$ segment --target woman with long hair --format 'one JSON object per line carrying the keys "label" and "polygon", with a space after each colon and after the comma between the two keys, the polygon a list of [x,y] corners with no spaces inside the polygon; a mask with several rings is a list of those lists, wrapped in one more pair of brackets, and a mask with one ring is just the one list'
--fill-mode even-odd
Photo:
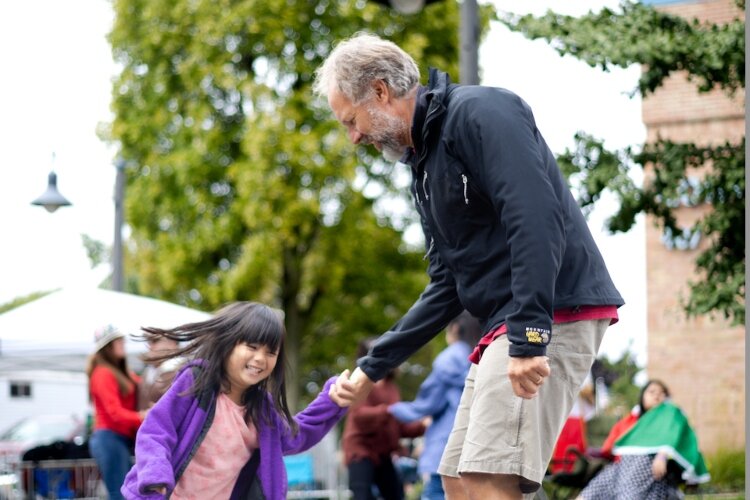
{"label": "woman with long hair", "polygon": [[89,392],[94,410],[94,422],[93,433],[89,442],[89,449],[101,472],[110,500],[122,499],[120,488],[130,467],[135,435],[146,413],[137,411],[137,388],[141,379],[127,367],[124,333],[113,325],[109,324],[95,330],[95,350],[89,357],[86,371],[89,381]]}

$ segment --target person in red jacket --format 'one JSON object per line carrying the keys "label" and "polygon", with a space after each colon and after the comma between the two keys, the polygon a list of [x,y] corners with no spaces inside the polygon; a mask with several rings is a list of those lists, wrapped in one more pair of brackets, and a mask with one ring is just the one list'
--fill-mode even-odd
{"label": "person in red jacket", "polygon": [[94,410],[94,428],[89,443],[89,449],[99,468],[110,498],[114,500],[122,499],[120,488],[130,467],[135,435],[145,415],[145,411],[137,411],[137,389],[140,379],[135,373],[129,370],[127,366],[124,333],[116,327],[110,324],[99,328],[95,331],[95,351],[89,357],[86,370],[89,380],[89,391]]}
{"label": "person in red jacket", "polygon": [[[354,500],[374,500],[373,486],[377,486],[381,498],[385,500],[402,500],[404,496],[403,484],[394,466],[392,459],[401,449],[400,438],[422,436],[426,427],[420,422],[405,424],[399,423],[388,411],[389,406],[400,401],[400,392],[395,381],[395,371],[391,371],[387,376],[376,383],[366,399],[351,406],[345,423],[342,444],[344,459],[348,469],[349,485]],[[358,357],[366,355],[374,338],[360,342]]]}

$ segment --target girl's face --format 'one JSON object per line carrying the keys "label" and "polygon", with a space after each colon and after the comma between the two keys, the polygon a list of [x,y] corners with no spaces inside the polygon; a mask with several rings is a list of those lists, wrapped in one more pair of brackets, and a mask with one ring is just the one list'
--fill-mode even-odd
{"label": "girl's face", "polygon": [[277,362],[277,352],[272,350],[267,345],[238,343],[233,349],[225,360],[224,369],[230,384],[230,394],[241,396],[244,391],[250,387],[261,382],[270,376]]}
{"label": "girl's face", "polygon": [[649,410],[657,406],[663,402],[666,398],[666,394],[664,390],[660,385],[656,383],[651,383],[646,389],[643,395],[643,405],[646,410]]}
{"label": "girl's face", "polygon": [[125,342],[124,338],[117,338],[110,343],[108,347],[111,355],[113,359],[118,360],[124,359],[126,355],[125,348]]}

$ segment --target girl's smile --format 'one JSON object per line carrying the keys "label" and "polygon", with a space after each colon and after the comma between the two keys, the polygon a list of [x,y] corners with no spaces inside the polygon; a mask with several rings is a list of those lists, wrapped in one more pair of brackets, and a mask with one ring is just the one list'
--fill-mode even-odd
{"label": "girl's smile", "polygon": [[229,396],[236,404],[242,404],[242,395],[246,389],[261,382],[270,376],[276,365],[278,353],[265,345],[240,343],[235,346],[226,359],[224,367],[230,386]]}

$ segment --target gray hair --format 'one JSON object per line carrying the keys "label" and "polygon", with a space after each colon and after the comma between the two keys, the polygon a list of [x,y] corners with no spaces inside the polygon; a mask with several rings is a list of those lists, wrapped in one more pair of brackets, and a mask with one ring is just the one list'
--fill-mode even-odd
{"label": "gray hair", "polygon": [[332,83],[336,84],[339,91],[355,105],[366,99],[372,91],[372,81],[383,80],[397,98],[404,96],[419,84],[420,75],[418,67],[413,58],[395,44],[371,34],[361,32],[348,39],[340,42],[316,71],[313,91],[319,96],[327,96]]}

